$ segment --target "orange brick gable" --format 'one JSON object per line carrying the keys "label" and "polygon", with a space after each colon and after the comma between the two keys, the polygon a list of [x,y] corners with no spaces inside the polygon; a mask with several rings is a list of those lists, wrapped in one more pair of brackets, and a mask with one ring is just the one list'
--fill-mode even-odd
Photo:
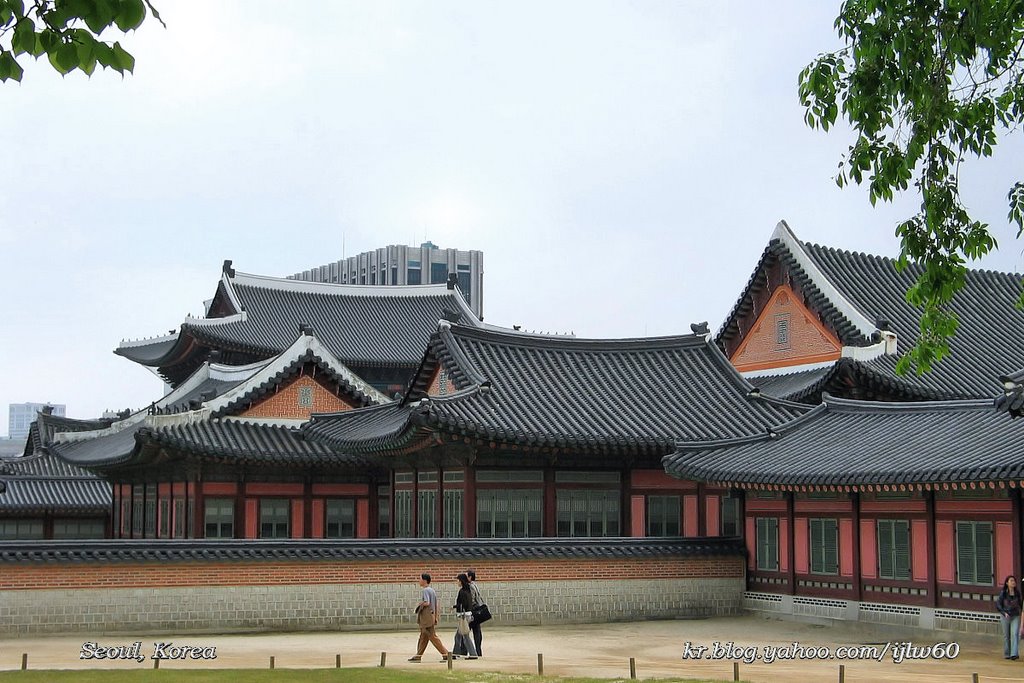
{"label": "orange brick gable", "polygon": [[[842,345],[835,335],[828,330],[818,321],[817,317],[802,304],[788,285],[780,285],[775,290],[765,307],[731,358],[733,364],[740,372],[837,360],[841,354]],[[780,344],[777,336],[779,320],[784,320],[788,331],[788,342]]]}
{"label": "orange brick gable", "polygon": [[450,394],[455,391],[455,387],[448,374],[443,368],[439,367],[435,370],[427,392],[428,396],[442,396]]}
{"label": "orange brick gable", "polygon": [[[240,414],[245,417],[268,418],[308,419],[313,413],[335,412],[351,410],[353,406],[348,402],[334,394],[314,379],[307,375],[301,375],[288,383],[278,387],[278,391],[265,397]],[[302,388],[310,388],[312,392],[312,406],[300,406],[300,396]]]}

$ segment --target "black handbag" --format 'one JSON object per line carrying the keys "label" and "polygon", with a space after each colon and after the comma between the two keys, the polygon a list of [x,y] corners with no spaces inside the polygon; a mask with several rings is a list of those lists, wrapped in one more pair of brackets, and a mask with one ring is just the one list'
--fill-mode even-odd
{"label": "black handbag", "polygon": [[473,621],[477,624],[481,624],[492,619],[491,611],[485,603],[471,609],[473,616]]}

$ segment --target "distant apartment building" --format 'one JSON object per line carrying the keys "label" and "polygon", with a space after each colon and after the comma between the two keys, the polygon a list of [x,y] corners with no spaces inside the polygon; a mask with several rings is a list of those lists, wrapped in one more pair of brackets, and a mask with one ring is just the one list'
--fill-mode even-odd
{"label": "distant apartment building", "polygon": [[53,415],[66,416],[66,406],[61,404],[37,403],[21,403],[19,404],[9,404],[9,418],[8,437],[12,439],[23,439],[27,437],[31,425],[36,419],[37,414],[45,407],[51,406]]}
{"label": "distant apartment building", "polygon": [[288,279],[345,284],[372,285],[404,285],[439,284],[447,281],[449,272],[457,276],[458,286],[473,312],[482,320],[483,312],[483,253],[475,250],[442,249],[427,240],[418,247],[391,245],[366,252],[291,275]]}

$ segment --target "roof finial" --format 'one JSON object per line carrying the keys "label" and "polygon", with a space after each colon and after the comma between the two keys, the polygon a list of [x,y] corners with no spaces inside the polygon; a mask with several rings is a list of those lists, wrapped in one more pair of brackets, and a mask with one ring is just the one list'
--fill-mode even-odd
{"label": "roof finial", "polygon": [[228,277],[235,277],[235,271],[232,267],[233,260],[227,259],[223,263],[222,268],[222,272],[228,275]]}
{"label": "roof finial", "polygon": [[706,335],[710,333],[708,321],[704,321],[697,323],[692,323],[690,327],[694,335]]}

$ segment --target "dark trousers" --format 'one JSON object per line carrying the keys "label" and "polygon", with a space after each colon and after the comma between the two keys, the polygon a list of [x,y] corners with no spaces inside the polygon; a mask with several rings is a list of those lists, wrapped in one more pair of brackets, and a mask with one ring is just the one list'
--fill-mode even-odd
{"label": "dark trousers", "polygon": [[483,655],[482,648],[482,639],[481,624],[474,621],[470,623],[473,640],[479,657]]}

